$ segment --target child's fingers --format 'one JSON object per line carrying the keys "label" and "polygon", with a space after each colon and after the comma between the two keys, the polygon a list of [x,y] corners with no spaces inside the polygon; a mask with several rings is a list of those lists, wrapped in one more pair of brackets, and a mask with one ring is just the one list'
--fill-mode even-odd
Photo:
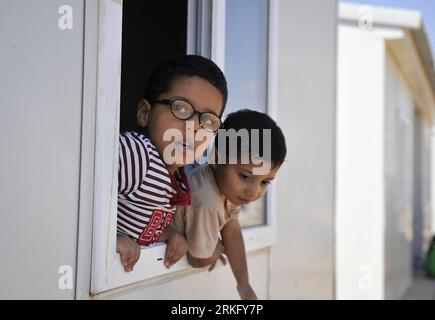
{"label": "child's fingers", "polygon": [[167,246],[165,254],[164,263],[167,268],[169,268],[174,262],[174,258],[173,258],[176,252],[176,244],[170,243]]}
{"label": "child's fingers", "polygon": [[187,242],[186,242],[183,237],[182,241],[177,242],[177,244],[175,252],[172,258],[172,264],[174,264],[180,260],[180,259],[186,255],[188,250],[188,246]]}
{"label": "child's fingers", "polygon": [[172,263],[173,264],[174,264],[180,260],[186,253],[186,250],[181,249],[183,248],[178,248],[172,257],[171,261]]}
{"label": "child's fingers", "polygon": [[133,271],[134,266],[136,263],[138,259],[137,255],[138,254],[134,253],[131,255],[130,256],[128,260],[128,264],[127,264],[129,271]]}
{"label": "child's fingers", "polygon": [[132,256],[130,256],[130,259],[129,257],[127,268],[128,266],[128,271],[133,271],[133,268],[137,260],[134,260],[136,259]]}
{"label": "child's fingers", "polygon": [[140,246],[135,243],[132,246],[132,253],[129,259],[128,265],[130,269],[130,271],[133,271],[133,268],[135,264],[136,264],[140,257]]}
{"label": "child's fingers", "polygon": [[226,265],[226,259],[224,254],[221,254],[219,257],[219,260],[224,264],[222,265]]}
{"label": "child's fingers", "polygon": [[215,260],[210,266],[208,270],[209,272],[213,270],[216,264],[217,260]]}
{"label": "child's fingers", "polygon": [[124,267],[127,266],[128,262],[129,256],[128,254],[122,254],[120,255],[121,259],[121,263]]}
{"label": "child's fingers", "polygon": [[211,264],[208,270],[208,271],[212,271],[215,268],[217,261],[219,259],[223,264],[224,265],[226,265],[226,258],[224,254],[220,254],[218,258]]}
{"label": "child's fingers", "polygon": [[124,268],[125,273],[130,271],[129,260],[130,257],[129,254],[122,254],[121,257],[121,262]]}
{"label": "child's fingers", "polygon": [[124,269],[127,273],[128,272],[132,271],[132,262],[134,261],[131,253],[127,253],[129,254],[125,254],[125,261],[123,265],[124,265]]}
{"label": "child's fingers", "polygon": [[137,252],[133,260],[133,265],[135,265],[138,261],[140,257],[140,252],[141,251]]}

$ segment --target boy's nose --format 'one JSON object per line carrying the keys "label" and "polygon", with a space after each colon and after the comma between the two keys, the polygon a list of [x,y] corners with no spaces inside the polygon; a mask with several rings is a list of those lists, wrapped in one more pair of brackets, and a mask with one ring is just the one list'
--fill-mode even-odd
{"label": "boy's nose", "polygon": [[191,120],[195,121],[194,122],[194,131],[196,132],[201,128],[200,123],[200,119],[199,114],[195,114]]}
{"label": "boy's nose", "polygon": [[194,133],[198,131],[201,128],[199,118],[197,114],[195,114],[192,118],[186,121],[185,122],[185,128],[188,130],[193,130]]}
{"label": "boy's nose", "polygon": [[259,195],[259,187],[256,185],[258,184],[250,184],[245,191],[249,201],[254,201],[258,199]]}

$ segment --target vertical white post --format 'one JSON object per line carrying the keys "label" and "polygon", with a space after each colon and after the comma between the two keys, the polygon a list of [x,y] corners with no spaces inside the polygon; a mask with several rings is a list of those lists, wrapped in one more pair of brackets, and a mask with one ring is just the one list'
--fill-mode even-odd
{"label": "vertical white post", "polygon": [[225,26],[226,18],[225,20],[226,12],[226,0],[213,0],[212,7],[212,28],[211,59],[220,67],[223,72],[225,72]]}
{"label": "vertical white post", "polygon": [[[273,119],[277,120],[278,115],[277,110],[277,95],[278,73],[278,37],[279,27],[278,23],[279,13],[279,2],[276,0],[269,0],[269,21],[268,44],[268,77],[267,100],[267,112]],[[267,222],[272,228],[272,241],[275,242],[276,238],[276,189],[275,184],[272,184],[267,193]]]}
{"label": "vertical white post", "polygon": [[98,291],[105,282],[105,274],[116,257],[116,234],[117,192],[118,141],[120,102],[121,62],[122,32],[122,6],[121,2],[101,0],[99,4],[98,56],[97,99],[95,165],[94,232],[93,271],[92,292]]}

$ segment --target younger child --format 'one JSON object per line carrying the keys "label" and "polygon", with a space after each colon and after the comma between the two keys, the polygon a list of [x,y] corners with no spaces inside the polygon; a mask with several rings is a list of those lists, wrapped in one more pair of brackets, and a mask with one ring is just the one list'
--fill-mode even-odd
{"label": "younger child", "polygon": [[[208,144],[194,138],[199,135],[206,141],[210,141],[221,125],[221,118],[227,99],[227,87],[225,77],[219,68],[210,60],[199,56],[189,55],[173,58],[162,62],[151,76],[144,97],[138,105],[137,120],[143,132],[125,132],[120,135],[118,190],[117,250],[120,254],[122,263],[126,272],[132,271],[140,255],[140,245],[148,246],[158,241],[168,241],[164,264],[169,268],[187,252],[187,245],[183,236],[168,227],[177,206],[189,205],[191,201],[189,185],[182,167],[202,155]],[[179,134],[171,136],[174,131]],[[177,154],[172,158],[173,153]]]}
{"label": "younger child", "polygon": [[[267,115],[259,112],[248,110],[241,110],[229,115],[222,126],[223,130],[219,130],[215,140],[215,146],[218,159],[215,164],[210,164],[196,168],[188,173],[192,192],[192,205],[188,207],[179,207],[172,223],[174,228],[185,235],[188,245],[187,259],[192,266],[198,268],[209,266],[212,270],[218,258],[225,262],[224,253],[227,257],[237,282],[237,288],[241,299],[257,299],[256,295],[250,285],[243,239],[240,226],[237,217],[241,206],[258,199],[264,195],[268,186],[275,177],[286,156],[286,148],[284,135],[275,122]],[[225,150],[220,150],[220,141],[228,138],[230,129],[234,129],[237,133],[241,129],[247,129],[249,136],[249,148],[242,149],[242,143],[239,137],[235,157],[237,161],[229,162],[231,154],[230,146],[227,142]],[[243,156],[257,156],[251,145],[252,136],[255,128],[259,134],[257,150],[263,153],[262,157],[269,165],[270,170],[261,173],[258,162],[251,160],[244,165]],[[264,130],[270,130],[270,135],[263,136]],[[265,149],[270,150],[270,154],[266,154]],[[219,234],[223,240],[219,240]]]}

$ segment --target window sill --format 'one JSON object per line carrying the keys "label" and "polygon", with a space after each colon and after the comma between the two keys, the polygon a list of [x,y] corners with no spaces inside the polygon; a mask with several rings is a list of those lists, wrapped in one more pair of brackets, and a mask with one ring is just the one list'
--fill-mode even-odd
{"label": "window sill", "polygon": [[[132,272],[126,273],[120,262],[119,254],[114,255],[112,260],[107,267],[107,271],[101,285],[97,290],[98,294],[122,287],[131,285],[135,283],[156,278],[161,277],[166,279],[168,275],[173,274],[192,269],[185,257],[179,261],[169,269],[164,266],[163,261],[166,248],[166,244],[157,242],[154,246],[142,249],[140,257]],[[244,239],[246,252],[249,252],[264,248],[272,245],[274,241],[271,227],[267,225],[244,228],[242,232]]]}

